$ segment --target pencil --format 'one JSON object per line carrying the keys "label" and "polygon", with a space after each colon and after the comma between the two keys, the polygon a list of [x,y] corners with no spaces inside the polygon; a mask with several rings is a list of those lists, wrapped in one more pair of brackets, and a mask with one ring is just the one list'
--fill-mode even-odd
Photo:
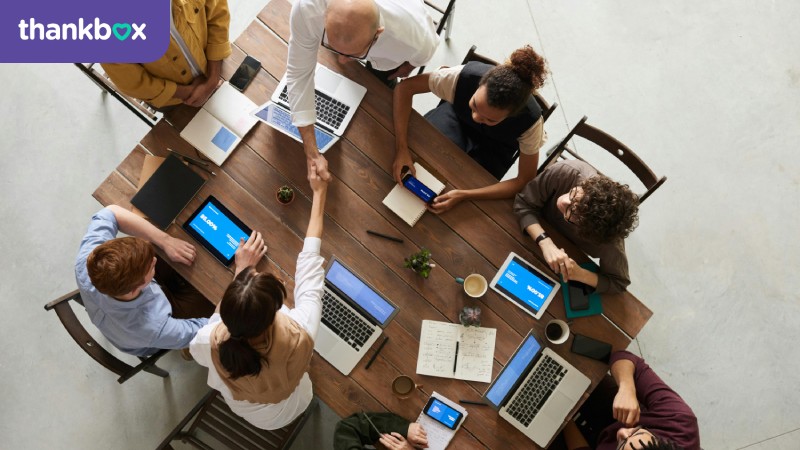
{"label": "pencil", "polygon": [[173,153],[177,156],[184,159],[195,162],[196,164],[205,167],[209,166],[208,165],[208,163],[190,157],[182,154],[175,151],[170,148],[167,148],[167,150]]}
{"label": "pencil", "polygon": [[487,405],[487,404],[483,402],[481,402],[466,400],[461,399],[460,401],[459,399],[459,403],[474,405],[488,406]]}
{"label": "pencil", "polygon": [[396,237],[390,236],[371,230],[365,230],[368,234],[376,236],[389,240],[400,243],[404,243],[404,240]]}
{"label": "pencil", "polygon": [[376,351],[369,360],[365,367],[365,370],[369,369],[372,364],[378,355],[386,344],[388,342],[389,338],[387,335],[385,338],[379,346]]}

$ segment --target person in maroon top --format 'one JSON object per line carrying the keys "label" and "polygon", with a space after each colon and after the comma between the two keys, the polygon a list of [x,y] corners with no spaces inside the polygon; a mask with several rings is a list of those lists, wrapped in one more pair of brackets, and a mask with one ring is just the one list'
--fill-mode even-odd
{"label": "person in maroon top", "polygon": [[[699,428],[696,417],[691,409],[677,393],[668,386],[641,358],[625,350],[613,354],[610,361],[611,375],[616,384],[611,382],[610,397],[608,389],[603,389],[603,382],[582,407],[575,421],[569,421],[563,432],[567,450],[580,450],[592,448],[599,450],[671,449],[700,450]],[[604,426],[594,439],[590,421],[597,422],[598,413],[611,412],[610,425]],[[594,441],[594,447],[590,447],[587,438]]]}

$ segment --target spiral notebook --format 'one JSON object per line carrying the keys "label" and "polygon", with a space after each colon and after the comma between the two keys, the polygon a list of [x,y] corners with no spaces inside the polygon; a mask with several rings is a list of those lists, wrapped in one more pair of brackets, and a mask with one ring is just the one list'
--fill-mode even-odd
{"label": "spiral notebook", "polygon": [[[413,227],[426,211],[426,203],[402,185],[397,184],[382,202],[386,206],[411,226]],[[414,163],[416,173],[415,177],[438,195],[444,190],[445,185],[427,170],[417,163]]]}

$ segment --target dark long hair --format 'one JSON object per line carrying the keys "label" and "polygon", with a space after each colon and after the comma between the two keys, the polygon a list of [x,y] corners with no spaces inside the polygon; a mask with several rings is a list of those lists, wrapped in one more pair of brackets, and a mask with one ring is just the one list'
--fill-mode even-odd
{"label": "dark long hair", "polygon": [[548,73],[547,64],[543,57],[536,53],[531,46],[527,45],[514,51],[507,62],[493,68],[483,75],[480,81],[479,86],[487,85],[487,101],[491,107],[509,111],[511,116],[518,113],[526,104],[530,95],[536,90],[540,89],[546,80]]}
{"label": "dark long hair", "polygon": [[220,315],[231,336],[219,346],[220,362],[233,379],[245,376],[255,376],[260,373],[262,357],[249,343],[249,339],[260,335],[272,325],[276,313],[282,305],[286,294],[284,284],[272,274],[256,272],[252,267],[248,267],[238,274],[225,291],[220,306]]}

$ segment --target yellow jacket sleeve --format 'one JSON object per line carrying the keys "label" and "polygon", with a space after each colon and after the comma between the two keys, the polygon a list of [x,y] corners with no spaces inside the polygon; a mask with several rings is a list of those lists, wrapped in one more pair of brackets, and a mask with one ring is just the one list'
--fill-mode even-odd
{"label": "yellow jacket sleeve", "polygon": [[222,60],[231,54],[232,50],[229,40],[229,35],[230,15],[227,0],[206,0],[205,4],[207,25],[207,42],[205,50],[206,59],[212,61]]}
{"label": "yellow jacket sleeve", "polygon": [[177,84],[172,81],[154,76],[150,73],[140,64],[120,64],[105,63],[100,64],[119,90],[128,95],[146,101],[157,108],[176,103],[173,98],[177,88]]}

